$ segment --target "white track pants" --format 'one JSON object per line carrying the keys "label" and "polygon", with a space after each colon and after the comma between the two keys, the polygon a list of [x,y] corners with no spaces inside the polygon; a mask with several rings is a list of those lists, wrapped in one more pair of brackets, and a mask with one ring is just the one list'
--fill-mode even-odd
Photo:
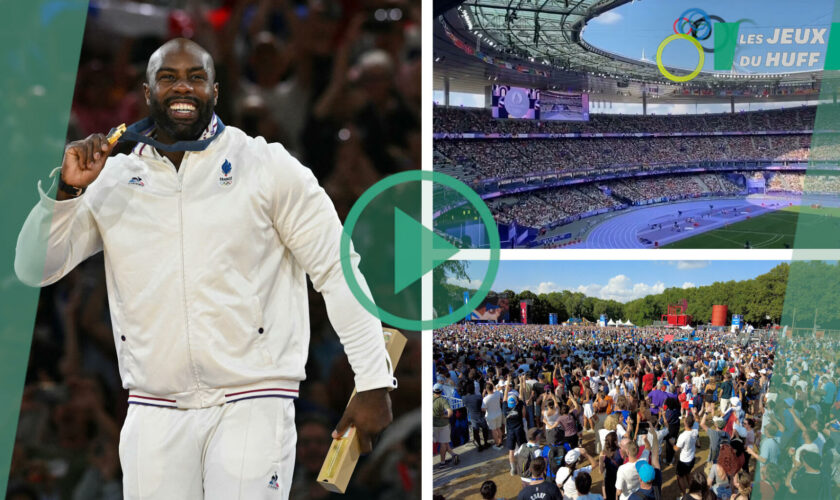
{"label": "white track pants", "polygon": [[288,498],[293,474],[296,445],[293,399],[284,398],[262,398],[235,402],[203,409],[182,410],[131,404],[120,437],[119,452],[123,473],[124,499],[129,500],[245,500],[284,500]]}

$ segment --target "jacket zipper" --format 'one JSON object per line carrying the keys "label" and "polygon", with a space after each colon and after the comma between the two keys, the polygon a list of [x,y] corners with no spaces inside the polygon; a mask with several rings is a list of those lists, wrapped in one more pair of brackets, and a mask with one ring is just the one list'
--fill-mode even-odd
{"label": "jacket zipper", "polygon": [[[187,295],[185,268],[184,232],[183,213],[183,187],[182,178],[175,169],[173,164],[173,170],[177,179],[178,206],[179,220],[179,237],[181,264],[180,267],[181,277],[185,332],[189,359],[197,392],[200,388],[198,372],[193,357],[190,336],[189,319]],[[182,160],[180,168],[184,168],[186,157],[186,153]]]}

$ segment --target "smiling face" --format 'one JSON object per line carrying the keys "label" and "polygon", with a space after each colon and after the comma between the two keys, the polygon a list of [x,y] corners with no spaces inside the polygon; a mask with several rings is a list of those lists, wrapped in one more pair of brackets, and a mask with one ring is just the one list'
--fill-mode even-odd
{"label": "smiling face", "polygon": [[158,139],[165,143],[171,143],[176,141],[197,139],[210,122],[218,95],[218,85],[215,81],[215,72],[212,58],[203,48],[191,41],[184,39],[175,39],[161,46],[150,58],[147,70],[147,82],[143,87],[151,115],[157,127]]}

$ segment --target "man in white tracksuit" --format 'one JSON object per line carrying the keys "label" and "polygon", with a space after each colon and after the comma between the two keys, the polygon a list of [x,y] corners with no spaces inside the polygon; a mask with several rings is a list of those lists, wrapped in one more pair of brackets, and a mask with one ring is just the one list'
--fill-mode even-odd
{"label": "man in white tracksuit", "polygon": [[[306,274],[325,299],[330,320],[339,335],[353,369],[357,393],[332,435],[336,437],[352,423],[361,439],[363,451],[371,448],[371,438],[392,420],[388,390],[396,388],[379,321],[359,305],[344,280],[339,257],[341,226],[334,207],[311,173],[278,144],[271,144],[224,125],[213,112],[218,93],[212,57],[199,46],[182,38],[166,43],[150,57],[144,89],[153,124],[131,153],[108,158],[113,146],[99,133],[66,146],[56,200],[47,197],[39,185],[40,200],[27,218],[18,240],[15,268],[20,280],[37,287],[54,283],[91,255],[103,250],[114,337],[123,386],[129,390],[129,411],[121,432],[120,447],[125,499],[275,499],[288,497],[294,464],[296,434],[293,402],[305,373],[309,336]],[[359,255],[352,253],[353,267],[361,285],[366,287],[357,269]]]}

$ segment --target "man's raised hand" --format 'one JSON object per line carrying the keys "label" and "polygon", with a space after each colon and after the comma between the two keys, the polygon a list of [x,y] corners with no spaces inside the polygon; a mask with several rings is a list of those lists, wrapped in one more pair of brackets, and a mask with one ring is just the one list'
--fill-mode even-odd
{"label": "man's raised hand", "polygon": [[61,168],[61,178],[67,184],[74,187],[85,188],[95,180],[103,168],[108,157],[116,143],[110,144],[104,134],[93,134],[82,140],[71,142],[66,146]]}

